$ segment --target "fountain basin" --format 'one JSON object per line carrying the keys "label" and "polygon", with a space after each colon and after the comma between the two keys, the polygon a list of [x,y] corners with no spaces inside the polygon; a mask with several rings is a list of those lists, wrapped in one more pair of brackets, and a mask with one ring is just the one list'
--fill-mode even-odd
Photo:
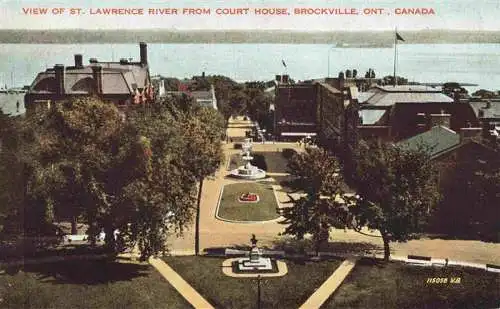
{"label": "fountain basin", "polygon": [[236,169],[235,169],[230,172],[230,176],[237,178],[251,180],[261,179],[266,178],[266,171],[265,171],[254,166],[253,165],[250,169],[244,166],[242,166]]}

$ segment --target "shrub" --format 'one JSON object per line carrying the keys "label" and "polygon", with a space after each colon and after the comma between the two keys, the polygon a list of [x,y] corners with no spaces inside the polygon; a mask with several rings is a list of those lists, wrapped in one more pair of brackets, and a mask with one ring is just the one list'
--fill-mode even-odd
{"label": "shrub", "polygon": [[235,143],[234,145],[234,149],[242,149],[242,144],[240,143]]}
{"label": "shrub", "polygon": [[297,153],[294,149],[288,148],[286,148],[282,150],[282,153],[283,157],[289,160],[290,159]]}

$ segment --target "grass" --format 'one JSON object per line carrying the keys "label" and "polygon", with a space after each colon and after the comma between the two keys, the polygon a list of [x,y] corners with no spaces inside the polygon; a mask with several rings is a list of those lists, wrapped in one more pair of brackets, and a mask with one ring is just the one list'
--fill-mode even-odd
{"label": "grass", "polygon": [[[223,274],[221,268],[223,258],[201,257],[164,257],[165,261],[175,270],[216,308],[233,308],[244,309],[257,307],[257,284],[256,279],[246,278],[232,278]],[[287,260],[288,273],[283,277],[261,279],[261,308],[271,308],[275,309],[284,308],[299,308],[310,296],[333,272],[342,262],[335,260],[316,262],[306,262],[300,263]]]}
{"label": "grass", "polygon": [[[278,205],[272,188],[271,186],[265,184],[253,183],[239,183],[225,185],[218,210],[218,216],[223,219],[241,221],[265,221],[275,219],[279,217],[277,210]],[[260,200],[256,203],[241,203],[238,199],[242,194],[247,192],[256,193],[259,195]]]}
{"label": "grass", "polygon": [[[438,308],[442,309],[455,308],[496,308],[500,306],[500,274],[477,269],[458,267],[448,267],[444,268],[411,266],[398,263],[378,264],[368,260],[361,260],[341,286],[322,308],[382,308],[386,309],[423,308]],[[427,283],[427,278],[448,278],[448,283]],[[451,283],[450,278],[460,278],[460,283]]]}
{"label": "grass", "polygon": [[174,288],[149,265],[125,264],[101,260],[95,261],[61,262],[26,266],[20,271],[16,273],[8,271],[0,276],[0,308],[21,308],[25,309],[54,308],[91,308],[95,309],[128,308],[190,308],[190,306]]}
{"label": "grass", "polygon": [[[287,159],[283,156],[281,152],[252,152],[251,154],[254,158],[250,163],[270,173],[283,173],[287,172]],[[234,154],[230,157],[229,170],[237,169],[237,167],[241,166],[245,163],[241,158],[241,154]]]}

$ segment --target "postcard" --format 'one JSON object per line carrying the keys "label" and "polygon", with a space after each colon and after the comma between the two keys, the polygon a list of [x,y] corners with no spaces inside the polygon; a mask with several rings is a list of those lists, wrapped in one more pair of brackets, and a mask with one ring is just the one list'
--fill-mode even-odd
{"label": "postcard", "polygon": [[0,249],[0,307],[15,308],[435,308],[500,308],[500,43],[499,4],[495,1],[278,0],[188,1],[0,0]]}

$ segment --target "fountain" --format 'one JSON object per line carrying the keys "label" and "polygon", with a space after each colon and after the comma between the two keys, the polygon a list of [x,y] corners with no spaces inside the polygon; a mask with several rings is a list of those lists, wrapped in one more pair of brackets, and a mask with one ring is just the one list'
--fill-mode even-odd
{"label": "fountain", "polygon": [[231,176],[244,179],[251,180],[261,179],[266,177],[266,172],[263,170],[258,168],[257,166],[253,166],[250,162],[253,158],[250,154],[252,147],[251,138],[246,138],[244,143],[242,146],[242,158],[246,163],[242,166],[238,167],[238,168],[231,171],[230,174]]}

